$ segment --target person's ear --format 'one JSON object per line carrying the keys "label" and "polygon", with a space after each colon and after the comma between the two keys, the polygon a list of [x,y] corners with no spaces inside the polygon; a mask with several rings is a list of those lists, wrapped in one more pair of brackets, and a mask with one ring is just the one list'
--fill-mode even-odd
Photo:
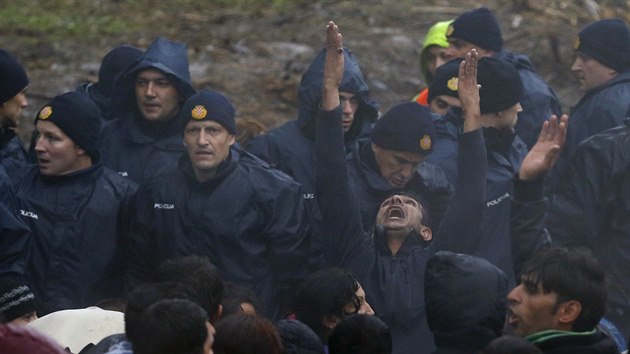
{"label": "person's ear", "polygon": [[429,227],[423,226],[422,225],[419,231],[419,234],[424,241],[428,241],[427,242],[432,240],[432,231]]}
{"label": "person's ear", "polygon": [[217,308],[217,311],[213,318],[210,318],[210,323],[215,323],[219,320],[221,319],[223,310],[223,305],[219,304]]}
{"label": "person's ear", "polygon": [[570,300],[559,305],[558,310],[556,313],[557,320],[562,324],[568,325],[572,325],[577,319],[581,312],[581,302],[574,300]]}

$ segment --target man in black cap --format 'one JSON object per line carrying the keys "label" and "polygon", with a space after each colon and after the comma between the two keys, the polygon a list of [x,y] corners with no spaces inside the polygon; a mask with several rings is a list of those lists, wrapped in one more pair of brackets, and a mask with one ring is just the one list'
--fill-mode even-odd
{"label": "man in black cap", "polygon": [[[486,197],[483,227],[483,237],[470,254],[487,259],[506,273],[511,284],[515,283],[510,235],[510,203],[513,192],[514,175],[518,173],[522,162],[527,153],[527,147],[515,133],[514,128],[519,118],[518,114],[521,110],[520,102],[523,91],[523,83],[516,68],[507,62],[494,57],[486,57],[479,60],[477,80],[481,86],[480,93],[480,103],[481,117],[486,148],[488,155],[488,176],[486,186]],[[428,160],[443,168],[448,174],[450,179],[456,179],[458,173],[456,164],[457,158],[457,143],[462,120],[461,112],[452,109],[440,120],[436,121],[436,128],[440,133],[437,140],[435,153]],[[457,66],[457,59],[443,66]],[[555,117],[553,123],[558,124]]]}
{"label": "man in black cap", "polygon": [[39,134],[35,147],[37,155],[37,164],[20,171],[15,187],[20,217],[30,228],[32,233],[25,252],[28,256],[24,274],[39,302],[38,313],[43,314],[64,309],[88,307],[105,298],[122,296],[122,233],[125,215],[123,207],[135,189],[135,184],[102,166],[96,143],[100,126],[100,119],[98,107],[85,94],[70,92],[54,98],[37,113],[36,128]]}
{"label": "man in black cap", "polygon": [[9,175],[28,164],[28,155],[14,130],[18,123],[22,110],[27,107],[28,103],[26,93],[29,83],[28,78],[24,69],[16,59],[7,52],[0,49],[0,165],[4,167]]}
{"label": "man in black cap", "polygon": [[536,72],[530,60],[526,55],[514,53],[504,49],[501,29],[495,16],[488,8],[482,7],[465,12],[455,19],[447,31],[449,46],[447,53],[450,58],[461,57],[473,48],[477,49],[480,57],[496,57],[511,63],[518,70],[523,86],[523,94],[520,100],[522,111],[518,113],[519,118],[515,128],[518,135],[526,144],[529,149],[535,144],[543,122],[554,114],[558,116],[561,114],[561,107],[554,91]]}
{"label": "man in black cap", "polygon": [[[458,93],[457,80],[459,65],[441,65],[436,71],[435,75],[429,87],[428,96],[428,101],[431,112],[441,116],[445,115],[450,107],[460,108],[461,104]],[[461,62],[460,58],[457,63]]]}
{"label": "man in black cap", "polygon": [[594,135],[605,130],[622,124],[623,120],[628,116],[628,109],[630,105],[630,31],[625,23],[618,19],[606,19],[590,24],[580,32],[575,42],[576,58],[571,68],[580,81],[580,88],[586,92],[571,112],[571,124],[568,130],[566,146],[552,175],[551,187],[555,188],[558,184],[564,183],[563,175],[571,157],[581,142]]}
{"label": "man in black cap", "polygon": [[155,266],[163,260],[193,254],[207,256],[221,271],[225,279],[253,291],[260,301],[262,312],[268,316],[276,317],[287,290],[305,275],[309,248],[307,236],[309,221],[300,186],[289,177],[261,160],[234,146],[236,132],[233,107],[226,97],[216,92],[201,91],[185,101],[178,119],[186,123],[182,134],[187,152],[181,155],[178,165],[162,175],[148,181],[139,188],[132,204],[134,210],[130,234],[128,238],[129,250],[127,275],[130,288],[155,277]]}
{"label": "man in black cap", "polygon": [[102,153],[105,166],[112,168],[123,176],[139,183],[176,165],[179,157],[184,150],[181,133],[185,122],[178,119],[178,114],[184,101],[194,93],[190,76],[186,44],[158,37],[143,54],[116,80],[111,99],[113,121],[109,122],[104,128],[100,138],[99,147]]}

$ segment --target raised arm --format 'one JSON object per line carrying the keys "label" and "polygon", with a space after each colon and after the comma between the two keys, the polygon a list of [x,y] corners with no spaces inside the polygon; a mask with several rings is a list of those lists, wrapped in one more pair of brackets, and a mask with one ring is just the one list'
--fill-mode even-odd
{"label": "raised arm", "polygon": [[343,78],[344,60],[342,41],[342,37],[337,26],[331,20],[326,27],[327,46],[322,93],[322,101],[317,124],[315,144],[316,156],[316,183],[317,201],[321,210],[323,219],[321,227],[321,233],[328,265],[346,268],[360,277],[360,272],[367,263],[364,257],[358,256],[365,250],[366,240],[362,227],[360,211],[357,201],[351,189],[347,167],[342,124],[342,110],[340,104],[338,86]]}
{"label": "raised arm", "polygon": [[523,266],[533,254],[551,242],[549,234],[545,228],[545,219],[548,207],[548,202],[544,195],[544,177],[555,165],[566,140],[566,134],[568,122],[568,116],[564,115],[559,119],[554,114],[549,120],[544,122],[537,141],[525,158],[522,164],[517,178],[514,183],[514,195],[512,202],[510,220],[510,229],[512,241],[512,255],[515,274],[518,275]]}
{"label": "raised arm", "polygon": [[434,250],[447,250],[462,253],[471,253],[475,248],[482,233],[481,228],[483,219],[487,165],[487,157],[480,123],[479,92],[480,87],[477,83],[477,53],[474,49],[465,55],[465,59],[460,65],[458,80],[458,90],[463,109],[464,121],[463,133],[458,138],[458,173],[453,197],[432,246]]}

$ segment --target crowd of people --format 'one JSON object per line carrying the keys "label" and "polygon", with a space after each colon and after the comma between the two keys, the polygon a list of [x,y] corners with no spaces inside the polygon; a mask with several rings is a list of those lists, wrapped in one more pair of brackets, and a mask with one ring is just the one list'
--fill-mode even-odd
{"label": "crowd of people", "polygon": [[146,50],[123,44],[111,50],[102,60],[98,81],[56,96],[37,111],[31,146],[25,147],[13,131],[27,103],[28,73],[12,54],[0,49],[0,351],[4,353],[213,353],[395,353],[618,353],[626,351],[630,332],[630,269],[622,265],[630,261],[630,115],[630,29],[621,19],[604,19],[585,26],[576,38],[573,68],[585,96],[565,115],[553,88],[540,77],[526,55],[506,50],[497,18],[484,6],[431,26],[422,44],[421,65],[427,88],[382,113],[359,66],[358,54],[345,47],[339,27],[332,20],[325,27],[325,45],[303,75],[299,90],[299,118],[269,131],[255,120],[236,120],[236,109],[224,93],[192,87],[186,44],[158,37]]}

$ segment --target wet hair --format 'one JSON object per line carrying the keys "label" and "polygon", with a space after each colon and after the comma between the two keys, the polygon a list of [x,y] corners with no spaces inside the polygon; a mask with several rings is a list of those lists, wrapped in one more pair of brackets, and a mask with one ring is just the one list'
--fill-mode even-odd
{"label": "wet hair", "polygon": [[560,304],[573,300],[580,302],[582,308],[581,312],[572,325],[572,330],[580,332],[592,330],[598,323],[605,313],[607,297],[606,288],[606,279],[604,271],[589,250],[583,248],[571,249],[556,247],[549,247],[536,254],[525,266],[520,277],[521,281],[525,287],[535,292],[540,283],[544,293],[557,293],[555,312]]}
{"label": "wet hair", "polygon": [[321,321],[327,317],[336,317],[341,319],[348,315],[344,311],[344,307],[349,303],[354,304],[356,314],[360,306],[360,301],[355,293],[359,288],[359,283],[349,271],[338,268],[328,268],[319,271],[312,274],[303,281],[299,287],[296,296],[296,302],[294,308],[294,312],[298,320],[309,326],[320,338],[323,342],[327,341],[330,330]]}
{"label": "wet hair", "polygon": [[541,350],[533,344],[521,337],[513,336],[504,336],[496,339],[489,343],[479,354],[542,354]]}
{"label": "wet hair", "polygon": [[385,323],[376,316],[361,314],[357,314],[345,318],[335,326],[331,333],[328,341],[330,354],[388,354],[392,353],[392,339],[390,330]]}
{"label": "wet hair", "polygon": [[223,303],[223,309],[222,318],[233,314],[244,312],[241,306],[242,303],[250,303],[255,309],[257,306],[257,302],[255,294],[250,290],[231,282],[225,282],[225,290],[222,305]]}
{"label": "wet hair", "polygon": [[276,329],[269,320],[254,316],[243,314],[234,314],[234,315],[226,317],[216,323],[216,331],[215,340],[213,348],[216,354],[283,354],[284,350],[280,338]]}
{"label": "wet hair", "polygon": [[131,340],[134,354],[202,354],[204,345],[208,337],[208,318],[205,310],[190,300],[182,299],[165,299],[153,304],[143,313],[141,322],[136,336]]}
{"label": "wet hair", "polygon": [[164,261],[157,267],[157,280],[163,282],[173,282],[181,284],[194,301],[207,311],[208,315],[212,323],[218,319],[218,309],[223,299],[224,285],[218,270],[207,258],[199,256],[187,256]]}

